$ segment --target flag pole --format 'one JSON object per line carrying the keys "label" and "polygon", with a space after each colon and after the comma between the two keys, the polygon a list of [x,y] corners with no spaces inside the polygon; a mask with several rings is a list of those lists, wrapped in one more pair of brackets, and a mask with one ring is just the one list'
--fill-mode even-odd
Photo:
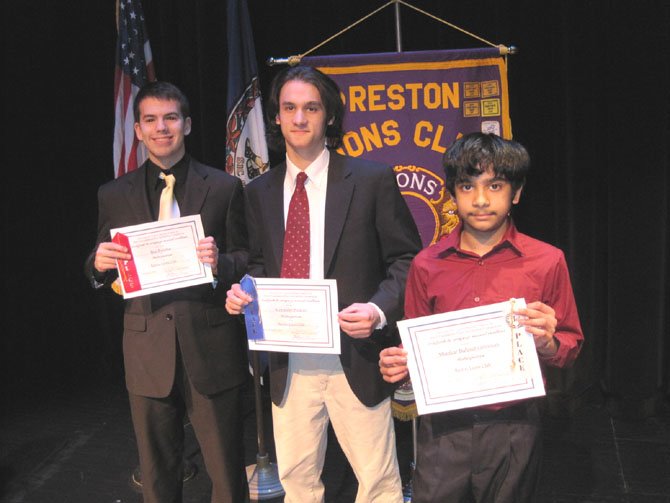
{"label": "flag pole", "polygon": [[[411,420],[412,455],[412,460],[410,463],[410,471],[408,481],[402,488],[403,498],[403,502],[407,503],[411,503],[413,494],[413,482],[416,465],[418,449],[417,437],[418,431],[418,419],[415,414]],[[402,31],[400,13],[400,4],[396,1],[394,6],[395,12],[395,21],[396,49],[398,53],[403,52],[402,45]]]}
{"label": "flag pole", "polygon": [[260,364],[259,351],[250,351],[253,374],[255,397],[255,403],[258,449],[256,460],[256,464],[249,465],[246,467],[250,498],[257,501],[264,500],[273,499],[284,495],[285,493],[279,479],[277,465],[271,462],[265,444],[264,419],[261,387]]}

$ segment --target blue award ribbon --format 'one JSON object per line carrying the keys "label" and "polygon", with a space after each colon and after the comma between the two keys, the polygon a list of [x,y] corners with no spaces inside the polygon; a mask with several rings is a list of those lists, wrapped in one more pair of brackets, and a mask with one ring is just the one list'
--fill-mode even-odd
{"label": "blue award ribbon", "polygon": [[256,285],[254,278],[246,274],[240,281],[240,285],[243,291],[251,296],[254,299],[242,309],[245,316],[245,321],[247,332],[247,338],[250,340],[255,340],[264,339],[264,334],[258,300]]}

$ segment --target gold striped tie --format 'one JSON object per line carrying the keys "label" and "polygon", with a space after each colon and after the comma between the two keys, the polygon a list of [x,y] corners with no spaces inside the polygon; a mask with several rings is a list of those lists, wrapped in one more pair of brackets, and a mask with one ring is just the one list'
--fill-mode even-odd
{"label": "gold striped tie", "polygon": [[180,211],[176,200],[174,196],[174,190],[175,178],[173,174],[160,173],[159,177],[165,181],[165,186],[161,193],[159,205],[159,213],[158,220],[164,220],[172,218],[176,218],[180,216]]}

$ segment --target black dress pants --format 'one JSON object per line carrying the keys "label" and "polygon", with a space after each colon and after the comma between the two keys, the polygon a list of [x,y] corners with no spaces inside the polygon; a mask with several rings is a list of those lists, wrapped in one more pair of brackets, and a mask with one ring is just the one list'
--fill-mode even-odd
{"label": "black dress pants", "polygon": [[541,451],[542,445],[539,414],[536,403],[528,400],[499,411],[473,409],[427,415],[420,418],[417,446],[417,463],[413,483],[413,503],[458,503],[462,502],[493,503],[532,503],[536,492],[542,455]]}
{"label": "black dress pants", "polygon": [[178,358],[174,387],[167,398],[153,398],[129,394],[132,417],[139,453],[144,503],[182,503],[184,432],[184,419],[186,413],[192,425],[202,453],[206,469],[212,482],[211,503],[239,503],[249,501],[243,446],[243,420],[241,413],[242,386],[236,387],[211,396],[202,395],[195,390]]}

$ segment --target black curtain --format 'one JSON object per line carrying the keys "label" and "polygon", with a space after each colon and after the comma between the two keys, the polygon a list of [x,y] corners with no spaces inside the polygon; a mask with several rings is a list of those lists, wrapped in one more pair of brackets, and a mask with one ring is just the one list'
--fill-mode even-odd
{"label": "black curtain", "polygon": [[[549,403],[562,413],[585,401],[605,399],[615,413],[639,416],[654,414],[668,400],[670,379],[668,298],[670,82],[670,8],[665,0],[639,2],[474,0],[469,2],[415,0],[410,3],[493,42],[518,46],[519,54],[508,57],[513,136],[529,149],[534,165],[515,218],[522,231],[561,247],[566,252],[586,339],[583,352],[572,370],[549,372]],[[3,195],[6,325],[0,346],[5,400],[51,385],[67,386],[97,379],[120,379],[120,301],[111,294],[91,291],[82,275],[82,263],[95,239],[97,186],[112,178],[113,74],[115,47],[114,1],[47,3],[32,0],[5,5],[3,114],[5,118]],[[191,99],[194,128],[186,143],[193,156],[218,167],[224,166],[227,74],[226,3],[220,0],[143,0],[157,77],[178,84]],[[386,2],[286,0],[249,0],[262,90],[278,69],[263,64],[268,56],[281,57],[305,52]],[[322,54],[395,51],[394,7],[392,5],[314,53]],[[401,5],[403,49],[408,51],[483,46],[480,42]]]}

